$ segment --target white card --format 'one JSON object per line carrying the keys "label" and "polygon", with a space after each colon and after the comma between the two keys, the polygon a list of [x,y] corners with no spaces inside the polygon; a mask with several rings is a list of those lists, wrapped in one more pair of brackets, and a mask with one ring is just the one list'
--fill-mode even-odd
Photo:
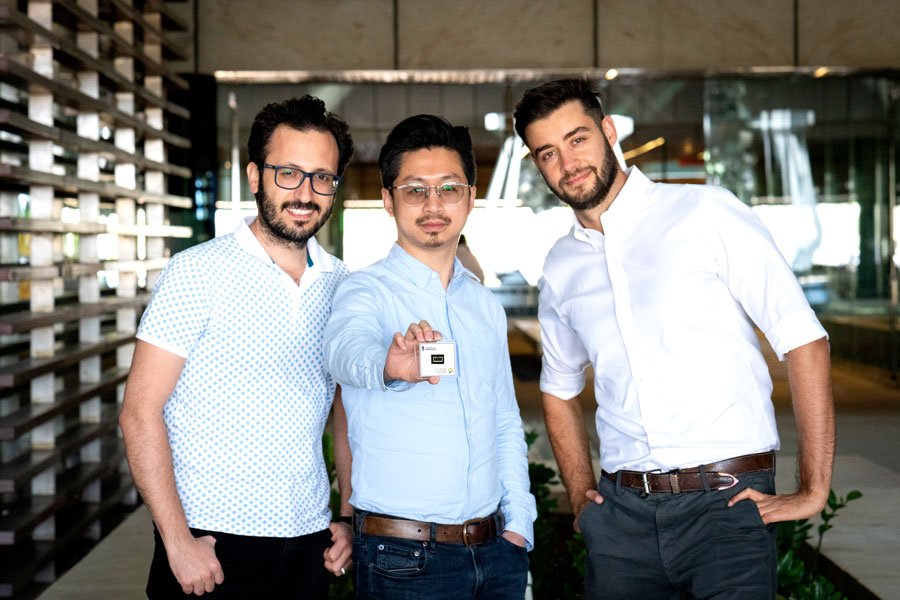
{"label": "white card", "polygon": [[443,377],[449,376],[453,377],[457,376],[456,361],[456,346],[455,342],[431,342],[431,343],[418,343],[419,375],[423,378],[427,378],[436,376]]}

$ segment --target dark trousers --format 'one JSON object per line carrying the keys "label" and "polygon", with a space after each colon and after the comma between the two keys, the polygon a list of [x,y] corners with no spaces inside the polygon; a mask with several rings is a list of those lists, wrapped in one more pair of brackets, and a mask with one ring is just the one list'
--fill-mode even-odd
{"label": "dark trousers", "polygon": [[585,598],[596,599],[678,599],[683,591],[697,599],[775,599],[776,569],[775,524],[764,525],[754,502],[745,499],[729,509],[726,502],[740,490],[749,487],[768,494],[774,493],[774,474],[769,472],[740,475],[738,485],[728,490],[674,494],[659,493],[643,498],[637,490],[622,487],[603,477],[597,489],[604,499],[601,505],[589,504],[578,521],[587,543]]}
{"label": "dark trousers", "polygon": [[[204,593],[202,598],[221,599],[327,599],[329,579],[322,554],[331,543],[331,534],[329,529],[308,535],[290,538],[252,537],[194,529],[190,530],[195,537],[210,535],[216,539],[215,552],[224,572],[224,581],[210,593]],[[194,598],[197,596],[184,594],[169,566],[166,551],[158,531],[154,529],[155,547],[146,592],[150,600]]]}
{"label": "dark trousers", "polygon": [[[469,546],[453,543],[425,542],[357,533],[354,538],[353,555],[356,595],[357,599],[388,600],[523,600],[526,588],[528,565],[527,551],[500,536],[477,545]],[[358,511],[357,519],[366,514]]]}

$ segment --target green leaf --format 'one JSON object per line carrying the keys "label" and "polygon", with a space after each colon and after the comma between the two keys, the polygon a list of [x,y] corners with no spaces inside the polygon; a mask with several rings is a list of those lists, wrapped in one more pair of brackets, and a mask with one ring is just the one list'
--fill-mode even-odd
{"label": "green leaf", "polygon": [[857,490],[852,490],[854,491],[849,492],[846,498],[847,502],[857,499],[861,497],[862,497],[862,493]]}

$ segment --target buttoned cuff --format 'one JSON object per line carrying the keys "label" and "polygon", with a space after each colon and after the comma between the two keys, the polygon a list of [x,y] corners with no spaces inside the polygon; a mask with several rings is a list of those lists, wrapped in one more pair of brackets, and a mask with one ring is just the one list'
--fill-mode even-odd
{"label": "buttoned cuff", "polygon": [[764,333],[780,361],[784,361],[787,353],[796,348],[828,336],[827,332],[821,325],[812,309],[805,309],[788,314],[781,319],[772,327]]}
{"label": "buttoned cuff", "polygon": [[526,550],[531,551],[534,546],[533,519],[527,511],[507,508],[502,510],[505,523],[504,531],[511,531],[522,535],[526,541]]}
{"label": "buttoned cuff", "polygon": [[399,392],[406,391],[412,388],[416,384],[400,380],[394,380],[388,383],[385,382],[384,377],[385,363],[386,365],[387,349],[380,351],[375,363],[378,368],[378,378],[379,386],[382,391],[386,391]]}

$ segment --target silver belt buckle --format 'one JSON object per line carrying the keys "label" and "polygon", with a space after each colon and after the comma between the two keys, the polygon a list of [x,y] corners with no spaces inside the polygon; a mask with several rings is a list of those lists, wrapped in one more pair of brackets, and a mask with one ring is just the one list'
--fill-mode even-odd
{"label": "silver belt buckle", "polygon": [[657,468],[652,470],[643,472],[641,475],[641,479],[643,486],[642,498],[648,497],[651,492],[649,485],[648,475],[653,474],[660,474],[662,473],[661,469]]}

